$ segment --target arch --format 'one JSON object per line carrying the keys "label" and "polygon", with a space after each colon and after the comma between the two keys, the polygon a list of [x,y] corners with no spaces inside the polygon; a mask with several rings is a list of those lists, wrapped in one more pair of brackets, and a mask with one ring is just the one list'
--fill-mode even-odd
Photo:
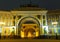
{"label": "arch", "polygon": [[[32,20],[30,20],[35,22],[39,25],[39,29],[41,24],[39,20],[39,19],[33,16],[24,16],[26,17],[22,17],[22,18],[18,20],[17,27],[18,29],[19,27],[18,26],[20,23],[20,27],[23,22],[21,22],[25,19],[27,21],[26,19],[29,18],[32,18]],[[29,20],[30,19],[28,19],[28,20]],[[25,22],[25,21],[24,20],[24,22]]]}
{"label": "arch", "polygon": [[[39,19],[33,16],[26,16],[21,18],[21,19],[19,19],[17,24],[17,28],[18,28],[18,36],[21,29],[22,24],[24,24],[26,21],[32,21],[34,23],[37,24],[39,29],[40,29],[40,22]],[[31,28],[34,29],[34,28]],[[35,30],[36,31],[36,30]],[[39,31],[40,31],[40,30]],[[40,33],[40,32],[39,32]]]}

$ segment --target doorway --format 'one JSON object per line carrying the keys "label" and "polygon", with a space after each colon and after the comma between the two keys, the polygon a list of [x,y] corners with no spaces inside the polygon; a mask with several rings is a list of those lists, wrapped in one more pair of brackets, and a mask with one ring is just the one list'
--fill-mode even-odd
{"label": "doorway", "polygon": [[18,27],[18,33],[21,37],[22,38],[34,38],[39,36],[40,28],[40,24],[38,23],[40,23],[36,18],[32,17],[26,17],[24,18],[19,22]]}

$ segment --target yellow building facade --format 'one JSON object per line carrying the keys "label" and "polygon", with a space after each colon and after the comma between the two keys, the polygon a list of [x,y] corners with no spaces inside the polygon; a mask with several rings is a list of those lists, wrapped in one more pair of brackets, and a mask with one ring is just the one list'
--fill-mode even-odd
{"label": "yellow building facade", "polygon": [[58,11],[50,12],[47,10],[42,10],[39,8],[33,7],[35,8],[28,7],[24,7],[16,10],[6,11],[0,11],[0,35],[3,36],[13,36],[11,35],[15,36],[13,35],[23,38],[28,37],[26,38],[32,37],[33,38],[38,37],[42,35],[49,35],[47,36],[52,35],[53,36],[60,35],[60,15],[58,14],[59,12],[60,11],[56,12]]}
{"label": "yellow building facade", "polygon": [[46,22],[47,17],[46,19],[47,10],[41,10],[43,11],[37,10],[34,10],[30,11],[0,11],[0,30],[1,36],[7,36],[11,35],[14,30],[14,35],[18,35],[22,37],[36,37],[40,35],[44,34],[43,27],[42,29],[43,25],[43,21],[44,21],[44,25],[47,26],[47,20]]}

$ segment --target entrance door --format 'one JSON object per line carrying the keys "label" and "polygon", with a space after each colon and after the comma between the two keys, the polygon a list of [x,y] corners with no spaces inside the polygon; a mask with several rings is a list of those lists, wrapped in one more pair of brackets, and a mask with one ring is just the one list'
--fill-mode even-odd
{"label": "entrance door", "polygon": [[40,23],[38,19],[38,18],[31,16],[26,16],[28,17],[24,17],[19,20],[18,25],[18,35],[20,35],[22,39],[23,38],[32,38],[40,36],[39,35],[40,28],[39,30],[40,26]]}
{"label": "entrance door", "polygon": [[40,36],[39,35],[39,30],[37,24],[22,24],[21,33],[21,38],[32,38]]}

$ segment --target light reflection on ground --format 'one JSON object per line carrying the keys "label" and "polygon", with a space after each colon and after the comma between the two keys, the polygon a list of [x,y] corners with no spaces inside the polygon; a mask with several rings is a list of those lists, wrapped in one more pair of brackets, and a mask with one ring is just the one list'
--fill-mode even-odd
{"label": "light reflection on ground", "polygon": [[60,40],[48,39],[0,39],[0,42],[60,42]]}

